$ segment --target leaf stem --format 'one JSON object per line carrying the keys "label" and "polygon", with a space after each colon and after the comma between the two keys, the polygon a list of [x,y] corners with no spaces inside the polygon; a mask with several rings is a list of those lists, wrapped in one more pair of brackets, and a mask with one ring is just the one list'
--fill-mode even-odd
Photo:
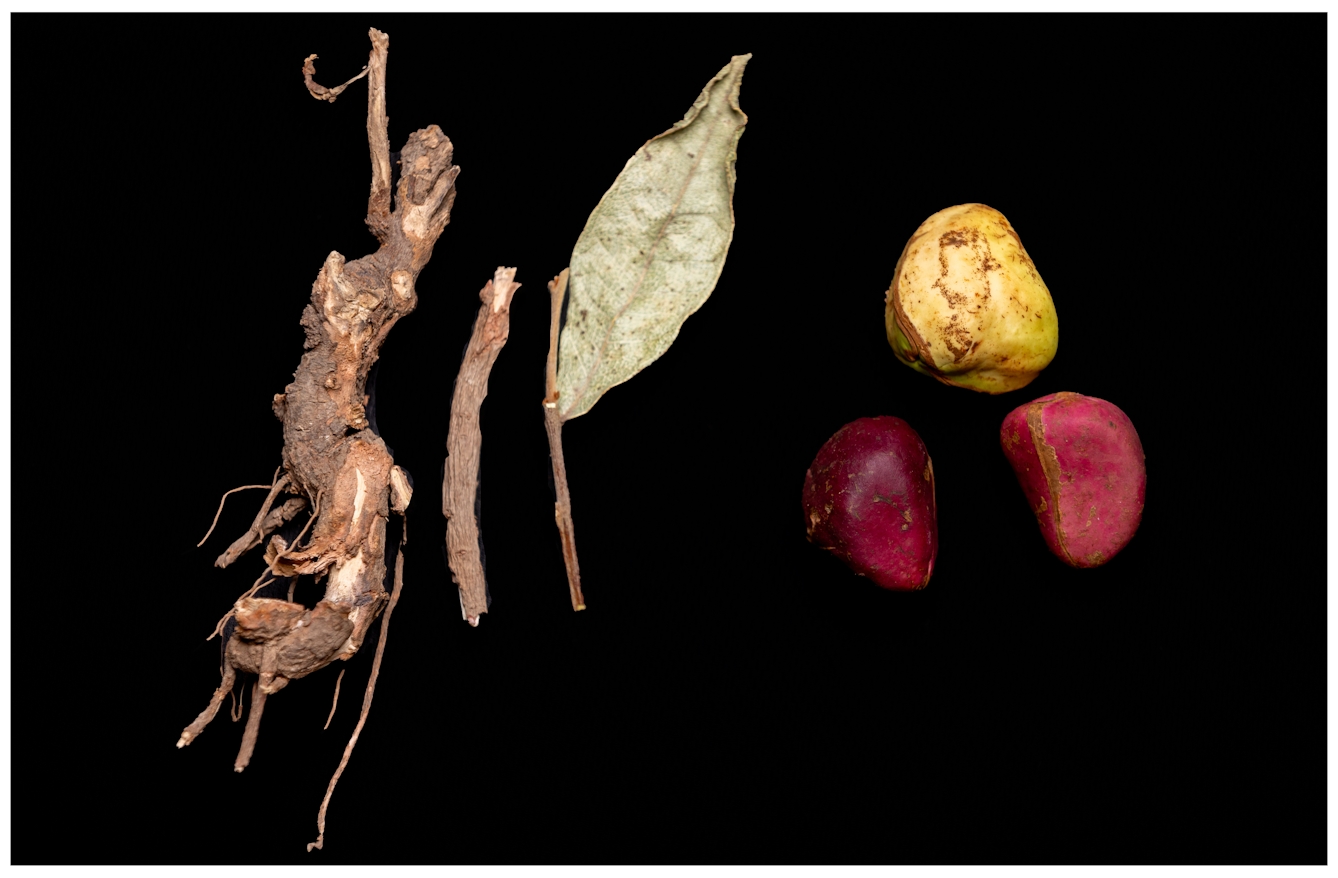
{"label": "leaf stem", "polygon": [[573,609],[579,611],[586,609],[580,581],[579,564],[575,547],[571,502],[564,461],[561,434],[563,419],[559,409],[556,371],[561,312],[570,269],[565,269],[548,284],[551,299],[550,345],[546,371],[546,395],[543,403],[546,429],[548,437],[556,492],[555,519],[559,531]]}

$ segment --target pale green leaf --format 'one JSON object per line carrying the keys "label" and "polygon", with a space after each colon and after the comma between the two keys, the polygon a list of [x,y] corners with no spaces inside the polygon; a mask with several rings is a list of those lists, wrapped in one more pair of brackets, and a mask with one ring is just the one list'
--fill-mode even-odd
{"label": "pale green leaf", "polygon": [[608,389],[625,381],[661,356],[676,338],[684,321],[706,301],[720,276],[734,229],[732,202],[737,144],[748,120],[737,103],[743,71],[751,55],[737,56],[707,84],[682,121],[639,148],[594,210],[578,240],[571,259],[566,322],[560,337],[557,383],[559,408],[564,421],[585,413]]}

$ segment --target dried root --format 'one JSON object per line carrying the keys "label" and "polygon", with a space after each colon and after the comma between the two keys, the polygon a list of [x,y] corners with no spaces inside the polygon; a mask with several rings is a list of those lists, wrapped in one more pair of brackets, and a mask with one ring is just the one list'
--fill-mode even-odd
{"label": "dried root", "polygon": [[[215,716],[225,694],[232,692],[238,671],[254,675],[252,706],[235,769],[244,770],[253,755],[266,698],[298,679],[357,653],[372,623],[399,591],[403,572],[397,564],[393,596],[386,593],[386,525],[392,512],[402,517],[411,499],[410,478],[397,465],[366,415],[368,375],[392,326],[417,305],[415,283],[448,221],[455,194],[451,143],[435,124],[412,134],[401,152],[403,170],[392,204],[384,88],[389,37],[373,28],[370,61],[363,75],[369,79],[368,135],[372,161],[372,187],[365,221],[381,246],[374,254],[350,262],[332,251],[319,272],[300,322],[306,332],[305,352],[291,382],[272,404],[284,433],[283,462],[251,527],[218,558],[216,566],[227,567],[263,543],[266,570],[217,625],[215,634],[225,633],[229,618],[235,622],[224,648],[221,684],[200,716],[182,732],[177,746],[187,746]],[[325,583],[325,597],[312,608],[291,601],[296,577],[309,576]],[[350,83],[328,90],[314,82],[313,54],[302,68],[309,91],[320,99],[331,100]],[[309,507],[311,517],[291,545],[275,532]],[[266,584],[287,578],[290,600],[254,596]],[[384,623],[358,730],[365,721],[386,635]],[[356,730],[334,779],[342,772],[358,734]],[[319,817],[323,828],[328,792]]]}
{"label": "dried root", "polygon": [[340,687],[346,668],[340,670],[339,676],[337,678],[333,695],[331,709],[323,730],[327,730],[336,712],[339,697]]}
{"label": "dried root", "polygon": [[388,635],[390,619],[394,608],[398,601],[402,588],[403,554],[403,540],[402,540],[396,563],[393,590],[385,614],[360,716],[337,769],[331,779],[318,813],[318,839],[307,846],[308,851],[323,848],[326,812],[336,785],[346,766],[369,713]]}

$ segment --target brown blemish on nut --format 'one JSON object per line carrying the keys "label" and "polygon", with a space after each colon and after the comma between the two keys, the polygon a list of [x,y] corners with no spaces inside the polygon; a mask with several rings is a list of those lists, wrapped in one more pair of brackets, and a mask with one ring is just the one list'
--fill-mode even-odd
{"label": "brown blemish on nut", "polygon": [[[978,235],[977,231],[973,229],[952,229],[940,235],[940,248],[947,246],[960,247],[973,243]],[[940,262],[946,275],[946,257],[940,253]]]}
{"label": "brown blemish on nut", "polygon": [[905,249],[894,271],[894,278],[886,299],[892,304],[895,322],[899,330],[911,344],[914,357],[910,357],[913,361],[917,359],[922,360],[932,371],[937,367],[928,350],[930,344],[922,338],[906,315],[900,297],[900,282],[901,270],[906,254]]}
{"label": "brown blemish on nut", "polygon": [[1057,543],[1067,562],[1074,566],[1072,557],[1069,553],[1062,524],[1062,516],[1057,493],[1063,477],[1054,447],[1045,442],[1041,416],[1045,406],[1061,401],[1072,393],[1060,393],[1048,402],[1035,402],[1028,405],[1026,411],[1026,418],[1030,434],[1040,462],[1054,512],[1054,523]]}

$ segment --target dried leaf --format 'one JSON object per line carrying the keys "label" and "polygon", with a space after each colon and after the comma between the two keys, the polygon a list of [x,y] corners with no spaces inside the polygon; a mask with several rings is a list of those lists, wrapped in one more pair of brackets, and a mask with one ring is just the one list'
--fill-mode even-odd
{"label": "dried leaf", "polygon": [[559,408],[564,421],[585,413],[610,388],[625,381],[660,357],[675,339],[684,321],[706,301],[720,276],[734,229],[732,202],[735,179],[736,146],[748,119],[737,104],[742,74],[751,55],[737,56],[707,84],[682,121],[646,143],[630,160],[594,210],[576,244],[571,261],[566,323],[560,337],[557,384]]}

